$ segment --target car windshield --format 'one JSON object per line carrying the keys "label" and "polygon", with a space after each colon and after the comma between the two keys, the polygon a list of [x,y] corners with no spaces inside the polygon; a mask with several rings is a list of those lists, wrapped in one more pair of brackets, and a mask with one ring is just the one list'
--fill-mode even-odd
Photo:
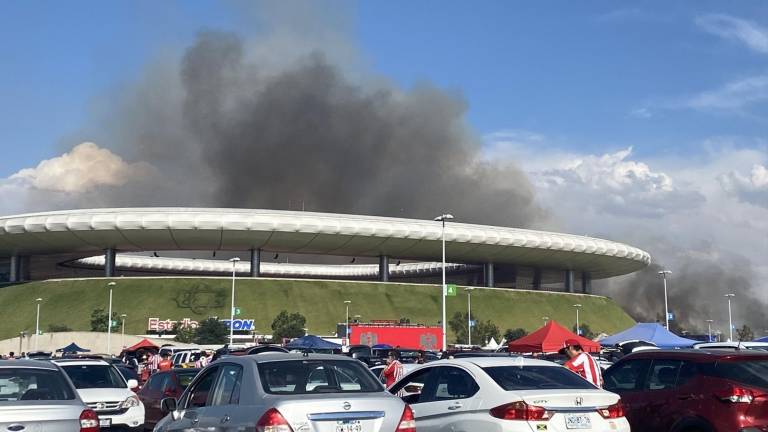
{"label": "car windshield", "polygon": [[75,400],[75,393],[59,371],[54,370],[27,368],[0,368],[0,405],[7,401],[46,400]]}
{"label": "car windshield", "polygon": [[507,391],[518,390],[553,389],[594,389],[594,386],[576,374],[564,368],[555,366],[500,366],[482,368],[501,388]]}
{"label": "car windshield", "polygon": [[714,375],[718,377],[734,381],[743,384],[768,389],[768,360],[743,360],[739,361],[728,361],[718,362],[714,370]]}
{"label": "car windshield", "polygon": [[127,384],[113,366],[107,365],[90,364],[88,365],[66,365],[62,366],[74,384],[77,389],[104,388],[126,388]]}
{"label": "car windshield", "polygon": [[197,374],[197,370],[193,372],[177,372],[177,375],[179,383],[182,389],[186,389]]}
{"label": "car windshield", "polygon": [[259,363],[258,367],[262,385],[267,393],[276,394],[346,393],[365,392],[378,392],[383,391],[381,384],[377,382],[363,364],[356,361],[324,360],[296,360]]}

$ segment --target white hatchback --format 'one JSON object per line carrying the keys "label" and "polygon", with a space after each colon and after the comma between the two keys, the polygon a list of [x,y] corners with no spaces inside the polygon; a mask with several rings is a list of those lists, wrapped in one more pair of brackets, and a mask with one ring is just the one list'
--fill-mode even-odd
{"label": "white hatchback", "polygon": [[80,397],[87,405],[97,413],[102,428],[117,426],[140,430],[143,426],[145,421],[145,409],[138,397],[131,389],[138,386],[134,379],[126,381],[116,368],[103,360],[81,359],[65,359],[52,361],[63,369],[75,386]]}
{"label": "white hatchback", "polygon": [[619,396],[595,387],[564,367],[547,361],[511,357],[507,358],[480,357],[463,359],[446,360],[429,363],[408,374],[391,388],[390,392],[398,395],[412,407],[419,432],[437,432],[441,431],[468,432],[488,431],[507,432],[538,431],[559,432],[563,431],[618,432],[630,431]]}

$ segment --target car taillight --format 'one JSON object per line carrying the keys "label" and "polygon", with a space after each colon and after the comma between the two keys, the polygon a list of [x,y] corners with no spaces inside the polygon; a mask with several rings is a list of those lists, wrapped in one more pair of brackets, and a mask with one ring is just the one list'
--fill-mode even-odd
{"label": "car taillight", "polygon": [[490,413],[493,417],[506,420],[524,420],[528,421],[533,420],[549,420],[553,413],[542,407],[529,405],[522,401],[518,401],[497,407],[490,410]]}
{"label": "car taillight", "polygon": [[294,432],[290,425],[280,412],[276,408],[272,408],[265,412],[257,423],[256,428],[257,432]]}
{"label": "car taillight", "polygon": [[416,432],[416,423],[414,415],[412,410],[410,406],[406,405],[397,428],[395,432]]}
{"label": "car taillight", "polygon": [[736,403],[744,403],[751,404],[756,397],[764,396],[761,394],[759,394],[753,390],[743,388],[734,386],[722,391],[716,392],[716,396],[721,400],[725,402]]}
{"label": "car taillight", "polygon": [[100,428],[99,425],[99,420],[98,416],[95,411],[89,409],[82,411],[79,417],[80,427],[80,432],[98,432]]}
{"label": "car taillight", "polygon": [[598,413],[605,419],[615,419],[620,418],[625,416],[625,412],[624,407],[620,399],[616,404],[603,408],[598,409]]}

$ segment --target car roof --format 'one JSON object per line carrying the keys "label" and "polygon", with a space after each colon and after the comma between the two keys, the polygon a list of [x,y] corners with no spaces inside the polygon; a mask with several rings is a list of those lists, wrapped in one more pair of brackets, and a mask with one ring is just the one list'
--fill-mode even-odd
{"label": "car roof", "polygon": [[768,353],[755,350],[742,350],[736,351],[717,349],[682,349],[678,350],[670,349],[664,349],[662,350],[651,350],[635,352],[626,356],[621,360],[628,359],[657,358],[685,358],[693,360],[705,361],[710,360],[722,360],[732,358],[736,359],[741,358],[763,358],[768,359]]}
{"label": "car roof", "polygon": [[329,360],[359,362],[359,361],[343,355],[331,354],[322,354],[310,353],[306,355],[301,353],[290,353],[269,352],[243,356],[234,356],[222,358],[220,361],[242,363],[250,361],[254,361],[258,363],[279,361],[312,360]]}
{"label": "car roof", "polygon": [[44,369],[57,370],[57,367],[53,364],[47,361],[24,359],[19,359],[17,360],[0,360],[0,367],[12,367],[31,368]]}
{"label": "car roof", "polygon": [[104,360],[94,359],[57,359],[55,360],[51,360],[52,362],[61,366],[70,365],[109,365],[112,364]]}
{"label": "car roof", "polygon": [[512,366],[560,366],[552,362],[544,360],[533,359],[517,356],[507,356],[503,357],[474,357],[440,360],[428,363],[429,366],[454,365],[468,366],[472,365],[484,368],[489,367]]}
{"label": "car roof", "polygon": [[701,343],[694,345],[694,347],[707,348],[724,347],[728,348],[735,347],[768,347],[768,342],[762,342],[747,341],[743,342],[713,342],[709,343],[707,342]]}

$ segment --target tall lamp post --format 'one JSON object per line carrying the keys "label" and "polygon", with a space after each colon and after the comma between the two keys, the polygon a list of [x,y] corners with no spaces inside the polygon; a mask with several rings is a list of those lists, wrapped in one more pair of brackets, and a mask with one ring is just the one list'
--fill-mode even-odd
{"label": "tall lamp post", "polygon": [[735,297],[735,294],[731,293],[723,295],[727,298],[728,303],[728,307],[729,329],[729,342],[733,341],[733,329],[732,316],[731,303],[731,299]]}
{"label": "tall lamp post", "polygon": [[446,258],[445,235],[445,229],[446,221],[454,219],[454,216],[450,214],[444,214],[435,218],[434,220],[442,223],[442,301],[442,349],[447,351],[447,337],[446,314],[446,296],[447,292],[446,277]]}
{"label": "tall lamp post", "polygon": [[663,281],[664,295],[665,313],[665,317],[666,329],[669,330],[669,311],[668,306],[667,283],[667,275],[669,275],[673,272],[667,270],[657,272],[662,276]]}
{"label": "tall lamp post", "polygon": [[472,345],[471,340],[472,327],[471,308],[471,292],[476,288],[472,287],[468,287],[464,289],[467,293],[468,305],[468,342],[467,344],[471,346]]}
{"label": "tall lamp post", "polygon": [[349,307],[351,303],[351,301],[349,300],[345,300],[344,303],[346,307],[345,324],[345,333],[344,340],[346,341],[346,345],[349,346],[350,344],[348,339],[350,334],[349,329]]}
{"label": "tall lamp post", "polygon": [[40,319],[40,304],[43,299],[41,298],[37,298],[36,301],[36,311],[37,309],[36,318],[36,324],[35,337],[34,346],[36,352],[38,348],[38,341],[40,333],[39,325]]}
{"label": "tall lamp post", "polygon": [[707,320],[706,320],[708,327],[708,342],[712,342],[712,337],[711,326],[714,321],[710,319],[709,319]]}
{"label": "tall lamp post", "polygon": [[576,310],[576,334],[580,336],[581,336],[581,332],[579,318],[579,314],[580,308],[583,306],[580,304],[574,304],[573,306]]}
{"label": "tall lamp post", "polygon": [[229,260],[232,264],[232,275],[231,298],[231,303],[230,326],[229,349],[230,351],[233,344],[234,332],[235,303],[235,290],[236,268],[236,264],[240,261],[240,257],[234,257]]}
{"label": "tall lamp post", "polygon": [[543,316],[545,317],[542,317],[542,319],[544,323],[544,325],[546,325],[550,319],[551,318],[547,316]]}
{"label": "tall lamp post", "polygon": [[113,293],[113,289],[117,284],[114,282],[109,282],[107,285],[109,289],[109,301],[108,310],[107,325],[108,329],[107,342],[107,354],[111,356],[111,339],[112,317],[112,309]]}
{"label": "tall lamp post", "polygon": [[125,334],[125,320],[127,316],[127,314],[121,314],[122,325],[121,334],[121,344],[122,348],[125,348],[124,338]]}

